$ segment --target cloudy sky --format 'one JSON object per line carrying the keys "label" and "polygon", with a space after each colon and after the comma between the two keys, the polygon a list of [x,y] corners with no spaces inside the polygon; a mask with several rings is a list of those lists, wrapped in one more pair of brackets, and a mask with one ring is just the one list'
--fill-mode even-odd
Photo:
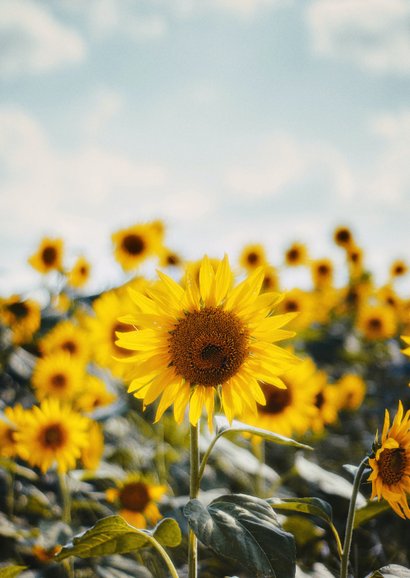
{"label": "cloudy sky", "polygon": [[228,252],[234,261],[245,242],[262,242],[274,264],[280,263],[284,249],[295,239],[308,244],[314,257],[333,256],[338,252],[331,244],[331,233],[338,224],[350,225],[367,253],[367,262],[383,282],[391,260],[401,257],[409,260],[410,175],[410,1],[404,0],[183,0],[0,0],[0,293],[25,290],[39,278],[25,262],[44,235],[64,237],[69,258],[84,252],[94,263],[98,283],[118,275],[111,253],[110,234],[116,229],[158,217],[166,220],[168,245],[191,259]]}

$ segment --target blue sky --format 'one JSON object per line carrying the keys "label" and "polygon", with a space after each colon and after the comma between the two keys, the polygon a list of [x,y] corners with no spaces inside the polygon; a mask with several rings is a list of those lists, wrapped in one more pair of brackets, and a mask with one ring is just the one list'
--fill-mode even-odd
{"label": "blue sky", "polygon": [[382,283],[391,260],[408,257],[410,204],[410,2],[404,0],[197,0],[0,0],[0,209],[1,229],[0,292],[24,291],[39,279],[25,262],[43,235],[65,237],[68,261],[83,252],[95,265],[94,284],[109,283],[120,274],[111,255],[110,234],[115,230],[146,219],[163,218],[167,225],[167,243],[190,259],[228,252],[234,261],[246,242],[263,242],[274,265],[281,262],[284,249],[294,240],[307,242],[313,257],[340,257],[330,238],[333,228],[340,224],[350,225],[367,253],[367,261]]}

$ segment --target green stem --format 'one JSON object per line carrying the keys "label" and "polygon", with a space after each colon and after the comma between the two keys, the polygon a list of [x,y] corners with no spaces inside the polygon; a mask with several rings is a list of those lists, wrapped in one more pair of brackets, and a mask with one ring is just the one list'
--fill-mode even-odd
{"label": "green stem", "polygon": [[70,526],[71,523],[71,499],[70,494],[68,489],[67,480],[66,474],[60,473],[58,475],[59,479],[61,496],[62,500],[62,521]]}
{"label": "green stem", "polygon": [[152,546],[157,550],[164,560],[167,565],[168,568],[172,577],[173,578],[179,578],[179,577],[175,568],[172,561],[165,550],[159,543],[158,541],[153,538],[149,540]]}
{"label": "green stem", "polygon": [[[198,495],[200,479],[199,470],[199,423],[195,426],[190,424],[190,499],[196,499]],[[197,548],[197,539],[192,529],[189,529],[188,562],[188,578],[197,578],[197,559],[198,555]]]}
{"label": "green stem", "polygon": [[358,467],[355,475],[352,494],[349,506],[343,549],[341,561],[341,565],[340,578],[347,578],[348,574],[348,568],[350,551],[352,539],[355,513],[356,501],[362,477],[368,462],[368,456],[365,457]]}

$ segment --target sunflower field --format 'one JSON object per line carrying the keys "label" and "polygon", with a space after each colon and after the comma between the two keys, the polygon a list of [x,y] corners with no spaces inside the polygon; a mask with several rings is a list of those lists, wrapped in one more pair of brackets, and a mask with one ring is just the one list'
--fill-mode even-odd
{"label": "sunflower field", "polygon": [[[83,254],[67,267],[69,249],[61,238],[43,238],[27,261],[38,273],[42,299],[34,291],[0,297],[0,578],[168,578],[333,578],[410,577],[410,297],[404,297],[397,287],[409,268],[403,260],[392,261],[383,286],[377,285],[351,229],[341,225],[332,234],[344,264],[340,272],[330,258],[313,256],[301,241],[290,244],[280,263],[269,263],[267,247],[253,243],[240,248],[238,259],[198,255],[198,260],[189,262],[167,246],[165,225],[160,220],[132,225],[112,233],[112,256],[122,270],[123,282],[92,295],[87,289],[94,267]],[[283,289],[283,277],[296,269],[304,272],[309,284]],[[156,265],[156,275],[143,274],[147,261]]]}

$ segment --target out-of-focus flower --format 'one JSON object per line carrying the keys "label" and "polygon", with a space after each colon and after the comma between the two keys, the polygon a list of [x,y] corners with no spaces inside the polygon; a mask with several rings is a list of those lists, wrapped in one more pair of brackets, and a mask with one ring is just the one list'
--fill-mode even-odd
{"label": "out-of-focus flower", "polygon": [[53,327],[39,342],[39,348],[43,355],[46,356],[60,352],[64,352],[70,354],[72,358],[81,360],[85,363],[87,362],[90,354],[87,334],[84,330],[70,320],[62,320]]}
{"label": "out-of-focus flower", "polygon": [[354,410],[358,409],[362,403],[366,393],[366,384],[362,378],[355,374],[345,374],[335,385],[339,393],[340,399],[340,409]]}
{"label": "out-of-focus flower", "polygon": [[87,375],[84,381],[82,391],[75,397],[74,404],[78,410],[86,412],[91,412],[100,407],[103,407],[109,405],[115,401],[117,397],[116,395],[107,390],[106,384],[99,377],[92,375]]}
{"label": "out-of-focus flower", "polygon": [[266,265],[264,268],[264,277],[262,285],[261,292],[278,291],[279,289],[279,276],[276,268],[271,265]]}
{"label": "out-of-focus flower", "polygon": [[71,400],[80,392],[83,385],[85,374],[85,370],[83,361],[72,357],[68,352],[59,352],[47,356],[43,358],[39,358],[34,369],[32,377],[32,383],[35,390],[36,396],[40,401],[49,396],[63,400]]}
{"label": "out-of-focus flower", "polygon": [[88,281],[90,277],[91,266],[88,260],[84,257],[80,256],[75,263],[72,269],[68,274],[67,281],[70,286],[74,288],[80,288],[84,286]]}
{"label": "out-of-focus flower", "polygon": [[81,458],[84,468],[88,470],[95,471],[99,466],[104,450],[104,437],[102,428],[96,421],[90,421],[88,433],[88,444],[82,448],[81,454]]}
{"label": "out-of-focus flower", "polygon": [[13,407],[10,406],[5,408],[4,413],[5,420],[0,419],[0,455],[6,457],[13,457],[17,455],[15,434],[20,428],[24,426],[25,420],[25,411],[21,405],[19,403]]}
{"label": "out-of-focus flower", "polygon": [[333,239],[336,244],[341,247],[345,249],[351,247],[354,241],[353,239],[353,235],[351,231],[348,227],[344,226],[339,226],[334,230],[333,235]]}
{"label": "out-of-focus flower", "polygon": [[112,234],[112,241],[114,245],[114,257],[120,264],[124,271],[130,271],[134,269],[149,257],[159,254],[161,247],[162,234],[157,225],[150,223],[138,224],[118,231]]}
{"label": "out-of-focus flower", "polygon": [[54,239],[46,237],[41,240],[38,250],[28,259],[29,264],[38,271],[43,274],[46,274],[53,270],[62,271],[63,265],[63,241],[60,237]]}
{"label": "out-of-focus flower", "polygon": [[372,470],[368,480],[372,482],[372,490],[371,499],[376,497],[379,501],[383,497],[401,518],[410,518],[410,509],[408,503],[408,497],[410,493],[410,409],[404,416],[403,403],[399,401],[396,415],[390,428],[390,416],[388,410],[385,411],[385,417],[381,439],[376,435],[374,447],[375,453],[374,457],[369,458],[369,464]]}
{"label": "out-of-focus flower", "polygon": [[346,254],[346,258],[350,276],[352,279],[356,279],[360,277],[363,272],[363,262],[364,258],[363,254],[363,250],[359,247],[354,244],[347,248]]}
{"label": "out-of-focus flower", "polygon": [[288,291],[284,294],[283,299],[278,305],[278,312],[283,313],[296,313],[295,317],[289,322],[289,328],[294,329],[298,331],[302,331],[308,327],[313,321],[313,298],[311,294],[298,288],[295,288]]}
{"label": "out-of-focus flower", "polygon": [[312,277],[313,285],[315,289],[323,289],[332,286],[333,280],[333,264],[331,260],[326,258],[311,261],[311,273]]}
{"label": "out-of-focus flower", "polygon": [[298,242],[294,242],[285,252],[285,263],[289,266],[298,266],[306,264],[308,260],[308,254],[307,250],[306,245]]}
{"label": "out-of-focus flower", "polygon": [[160,252],[160,267],[178,267],[182,266],[183,262],[182,258],[178,253],[167,248],[163,247]]}
{"label": "out-of-focus flower", "polygon": [[239,259],[239,264],[247,271],[252,271],[259,267],[264,266],[267,264],[265,249],[262,244],[247,244],[243,249],[240,254]]}
{"label": "out-of-focus flower", "polygon": [[401,277],[401,276],[405,275],[408,271],[408,267],[406,263],[402,260],[396,260],[391,264],[390,269],[390,274],[391,278]]}
{"label": "out-of-focus flower", "polygon": [[338,412],[340,408],[340,398],[337,389],[334,385],[329,384],[324,380],[322,383],[322,387],[316,395],[315,404],[318,410],[317,414],[313,417],[311,427],[314,432],[320,433],[324,430],[325,426],[335,423],[338,418]]}
{"label": "out-of-focus flower", "polygon": [[395,335],[397,328],[396,315],[389,306],[373,306],[369,305],[367,306],[363,306],[359,312],[357,323],[357,328],[367,340],[377,340],[388,339]]}
{"label": "out-of-focus flower", "polygon": [[12,333],[12,339],[15,344],[25,343],[31,340],[33,335],[40,326],[41,320],[41,311],[40,306],[36,301],[29,299],[23,299],[18,295],[13,295],[8,298],[0,300],[0,319],[5,325],[9,327]]}
{"label": "out-of-focus flower", "polygon": [[256,413],[256,402],[264,405],[265,399],[258,381],[265,381],[281,389],[286,387],[279,376],[297,361],[294,355],[274,343],[293,336],[293,332],[280,329],[290,320],[291,315],[272,315],[272,310],[281,297],[276,293],[259,294],[263,279],[263,267],[232,289],[233,276],[227,257],[220,261],[216,273],[205,256],[200,269],[198,285],[188,270],[185,290],[171,278],[160,272],[160,282],[144,294],[135,292],[132,296],[138,311],[134,315],[134,324],[139,330],[120,334],[117,344],[132,352],[133,371],[135,376],[128,389],[147,406],[161,396],[156,415],[157,422],[167,408],[174,404],[174,416],[178,424],[182,422],[186,407],[189,403],[189,420],[196,425],[205,405],[208,415],[208,424],[211,429],[214,410],[215,391],[219,393],[223,410],[230,421],[247,407]]}

